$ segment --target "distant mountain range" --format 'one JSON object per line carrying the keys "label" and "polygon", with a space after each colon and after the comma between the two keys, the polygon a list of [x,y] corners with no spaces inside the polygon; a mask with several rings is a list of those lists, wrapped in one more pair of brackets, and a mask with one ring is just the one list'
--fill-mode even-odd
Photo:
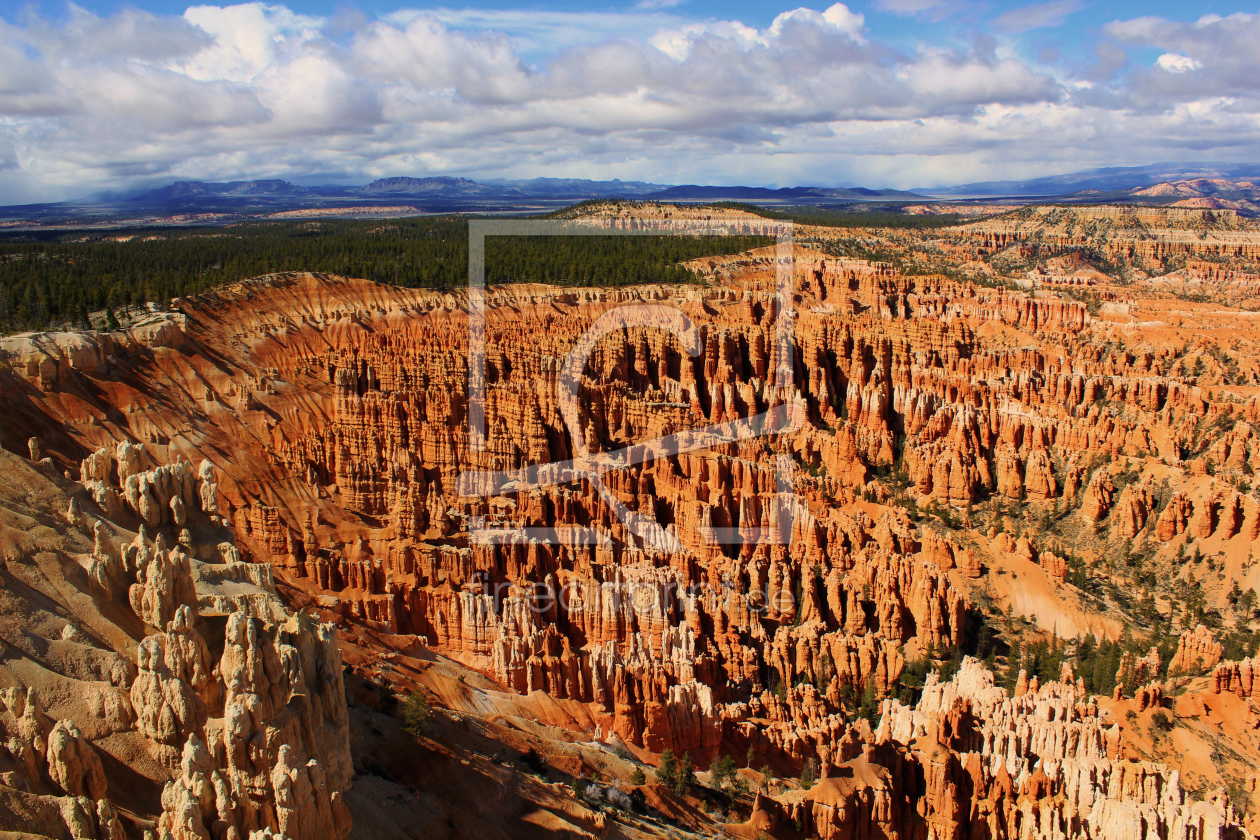
{"label": "distant mountain range", "polygon": [[909,192],[886,189],[797,187],[780,189],[740,186],[661,185],[643,182],[597,181],[574,179],[539,178],[530,180],[501,180],[485,183],[457,177],[434,176],[430,177],[394,177],[376,180],[364,186],[337,186],[303,187],[281,180],[237,181],[220,183],[181,181],[132,196],[126,201],[141,205],[166,205],[201,202],[209,198],[347,198],[362,199],[413,197],[431,198],[516,199],[528,198],[551,199],[621,198],[675,201],[701,201],[734,200],[781,202],[792,204],[838,201],[919,200],[922,196]]}
{"label": "distant mountain range", "polygon": [[[1166,181],[1150,186],[1133,188],[1123,192],[1124,200],[1134,203],[1149,204],[1196,209],[1232,209],[1251,215],[1260,212],[1260,179],[1240,178],[1195,178],[1173,181]],[[1098,200],[1099,191],[1085,190],[1069,198],[1090,201]],[[1119,195],[1106,193],[1108,201],[1119,200]]]}
{"label": "distant mountain range", "polygon": [[293,196],[309,194],[309,190],[282,180],[266,180],[238,181],[223,183],[210,183],[195,181],[182,181],[142,193],[129,199],[134,202],[145,203],[167,203],[212,196]]}
{"label": "distant mountain range", "polygon": [[772,188],[739,186],[672,185],[635,181],[554,178],[477,180],[447,176],[381,178],[365,185],[329,185],[303,186],[281,179],[239,180],[221,182],[179,181],[131,193],[105,193],[75,201],[0,207],[0,229],[56,227],[219,224],[250,219],[338,218],[400,216],[430,213],[534,214],[557,210],[587,199],[654,200],[672,202],[737,201],[779,206],[831,204],[839,206],[871,202],[922,202],[925,197],[908,192],[886,189],[808,187]]}
{"label": "distant mountain range", "polygon": [[382,178],[363,186],[331,185],[304,187],[279,179],[223,182],[181,181],[126,197],[126,204],[159,207],[200,205],[218,200],[287,204],[336,200],[431,199],[516,202],[532,199],[547,201],[611,198],[671,201],[712,201],[729,200],[793,205],[880,201],[918,201],[926,197],[949,198],[1030,198],[1056,196],[1084,199],[1092,194],[1104,201],[1139,195],[1134,191],[1167,183],[1199,181],[1235,181],[1260,178],[1260,164],[1172,164],[1166,163],[1137,167],[1113,167],[1025,180],[990,181],[935,188],[923,187],[907,190],[799,186],[779,189],[751,186],[671,185],[637,181],[554,178],[477,180],[446,176]]}
{"label": "distant mountain range", "polygon": [[[499,196],[506,194],[522,195],[521,190],[505,189],[482,184],[465,178],[437,177],[414,178],[410,177],[393,177],[374,181],[361,188],[351,187],[343,188],[347,195],[380,196]],[[330,190],[335,188],[324,188]]]}
{"label": "distant mountain range", "polygon": [[1113,167],[1019,181],[995,181],[972,183],[950,187],[928,188],[915,188],[912,192],[938,197],[1016,197],[1065,196],[1089,190],[1099,193],[1119,193],[1163,183],[1201,179],[1244,179],[1260,177],[1260,164],[1196,164],[1160,163],[1138,167]]}
{"label": "distant mountain range", "polygon": [[0,228],[111,226],[170,224],[217,224],[249,219],[275,219],[402,216],[429,213],[543,213],[589,199],[652,200],[670,202],[744,202],[782,208],[807,205],[845,206],[880,203],[889,208],[933,201],[931,212],[951,212],[949,200],[1008,205],[1052,201],[1064,203],[1114,203],[1237,210],[1248,215],[1260,215],[1260,164],[1155,164],[1141,167],[1117,167],[1018,181],[996,181],[911,190],[800,186],[776,189],[756,186],[672,185],[635,181],[554,178],[477,180],[446,176],[382,178],[365,185],[334,185],[301,186],[282,179],[239,180],[223,182],[180,181],[128,194],[103,194],[79,201],[0,207]]}

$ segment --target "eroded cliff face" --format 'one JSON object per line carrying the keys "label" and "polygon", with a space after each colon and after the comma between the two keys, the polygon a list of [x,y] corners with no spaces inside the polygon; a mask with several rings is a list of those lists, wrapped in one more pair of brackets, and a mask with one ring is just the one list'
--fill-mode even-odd
{"label": "eroded cliff face", "polygon": [[1124,758],[1119,723],[1073,682],[1052,682],[1012,698],[975,659],[967,658],[950,683],[939,683],[933,673],[914,708],[886,700],[878,729],[871,735],[852,729],[845,752],[822,764],[821,780],[811,788],[759,801],[750,824],[792,824],[809,837],[834,838],[861,836],[1010,837],[1105,837],[1154,836],[1172,838],[1224,837],[1238,831],[1232,806],[1223,794],[1199,802],[1181,790],[1178,771],[1162,765]]}
{"label": "eroded cliff face", "polygon": [[[332,627],[284,610],[266,573],[241,573],[249,564],[195,558],[205,538],[232,549],[231,533],[203,513],[159,516],[151,511],[192,506],[196,488],[187,462],[156,464],[141,447],[126,444],[94,454],[86,484],[57,475],[49,458],[32,463],[0,452],[0,531],[7,594],[0,629],[11,651],[2,669],[0,724],[8,741],[0,756],[0,829],[56,838],[199,840],[273,836],[295,839],[347,838],[351,824],[343,797],[351,782],[348,723],[340,654]],[[212,471],[202,471],[201,488],[214,483]]]}
{"label": "eroded cliff face", "polygon": [[[1259,465],[1256,398],[1244,387],[1202,387],[1186,375],[1193,341],[1215,328],[1211,319],[1175,340],[1159,328],[1093,313],[1069,294],[1026,294],[833,254],[821,240],[796,247],[788,354],[776,342],[788,313],[775,296],[773,249],[694,262],[701,286],[614,289],[496,287],[486,292],[484,441],[469,435],[469,298],[318,275],[272,275],[173,304],[181,315],[161,338],[26,339],[0,374],[0,398],[13,420],[3,439],[84,482],[81,509],[128,518],[140,531],[127,551],[94,548],[87,572],[100,597],[120,599],[158,634],[141,646],[131,705],[147,738],[181,754],[169,826],[283,824],[295,839],[309,822],[284,815],[311,790],[345,791],[330,745],[276,725],[263,764],[246,748],[260,725],[304,697],[309,718],[336,731],[331,630],[290,626],[272,601],[227,585],[237,580],[265,590],[274,574],[289,598],[350,632],[363,627],[398,651],[422,648],[483,673],[510,694],[544,693],[594,737],[616,740],[643,755],[688,751],[703,763],[727,752],[789,768],[814,760],[864,781],[764,808],[832,837],[872,807],[890,828],[925,820],[946,833],[1026,836],[1028,800],[1054,799],[1035,835],[1119,836],[1133,812],[1173,837],[1212,807],[1224,829],[1237,822],[1225,805],[1184,797],[1166,768],[1133,769],[1106,740],[1120,736],[1075,685],[998,700],[974,665],[958,677],[945,712],[930,685],[914,713],[888,700],[877,733],[854,733],[854,714],[901,692],[906,663],[977,644],[986,615],[1008,614],[1058,638],[1120,638],[1138,598],[1175,613],[1166,591],[1111,560],[1124,547],[1223,605],[1233,581],[1251,587],[1260,508],[1240,478]],[[600,317],[629,305],[680,310],[695,329],[695,354],[667,330],[633,325],[595,342],[577,385],[576,416],[565,421],[564,360]],[[1023,733],[1043,708],[1090,747],[1014,749],[980,724],[917,748],[925,733],[979,705]],[[1201,253],[1185,218],[1089,218],[1053,248],[1081,247],[1075,238],[1143,236]],[[663,456],[654,441],[762,416],[792,419],[790,430]],[[935,253],[1017,248],[1023,225],[1005,219],[930,244]],[[255,617],[227,622],[219,676],[191,633],[196,611],[231,607]],[[1221,661],[1220,644],[1187,625],[1174,670],[1196,676]],[[618,454],[640,463],[548,482],[539,465]],[[214,591],[196,587],[190,558],[223,560]],[[262,691],[288,657],[302,666],[287,694]],[[1120,691],[1145,711],[1166,701],[1145,680]],[[916,810],[912,776],[941,787],[928,811]],[[225,806],[209,795],[215,773],[242,780]],[[1215,673],[1223,691],[1244,683],[1245,664]],[[1249,243],[1257,235],[1234,224],[1216,238]],[[396,667],[390,679],[403,687],[423,681]],[[317,637],[323,654],[286,653]],[[1206,571],[1190,557],[1222,557]]]}

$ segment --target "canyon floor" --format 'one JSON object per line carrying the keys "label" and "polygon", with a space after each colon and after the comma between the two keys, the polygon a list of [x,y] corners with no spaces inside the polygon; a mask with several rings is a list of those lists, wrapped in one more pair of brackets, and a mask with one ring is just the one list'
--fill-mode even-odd
{"label": "canyon floor", "polygon": [[[1260,661],[1257,657],[1260,437],[1260,225],[1228,209],[1028,206],[937,229],[793,227],[791,262],[774,246],[690,261],[694,283],[587,288],[518,284],[452,292],[402,288],[326,274],[269,274],[177,300],[120,329],[0,337],[0,553],[4,566],[0,836],[208,838],[636,837],[1245,838],[1260,832]],[[730,235],[783,235],[782,224],[733,209],[592,202],[567,215],[594,233],[703,223]]]}

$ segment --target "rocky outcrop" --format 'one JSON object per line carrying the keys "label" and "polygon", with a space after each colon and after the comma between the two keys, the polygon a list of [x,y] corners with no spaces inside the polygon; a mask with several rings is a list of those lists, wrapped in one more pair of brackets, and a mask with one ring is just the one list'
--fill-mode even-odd
{"label": "rocky outcrop", "polygon": [[[299,613],[280,625],[269,625],[236,612],[228,620],[224,652],[218,668],[225,686],[223,744],[229,770],[264,787],[264,777],[279,759],[279,745],[288,744],[301,759],[319,761],[331,790],[346,790],[351,776],[348,745],[348,720],[341,676],[341,659],[333,629]],[[261,755],[255,748],[255,737],[262,731],[268,734],[267,748]],[[290,708],[296,697],[298,707]]]}
{"label": "rocky outcrop", "polygon": [[318,840],[322,838],[346,838],[350,831],[350,819],[341,791],[329,788],[322,766],[315,758],[298,767],[295,750],[286,744],[280,745],[275,765],[268,778],[269,790],[261,791],[247,787],[216,763],[215,755],[193,734],[184,745],[179,776],[165,786],[162,796],[163,810],[157,824],[164,840],[204,840],[211,837],[252,838],[263,836],[285,837],[289,840]]}
{"label": "rocky outcrop", "polygon": [[[210,675],[206,645],[188,621],[194,613],[185,605],[165,634],[148,637],[141,651],[141,675],[133,686],[144,730],[153,739],[183,747],[178,774],[163,790],[159,828],[175,840],[202,840],[210,837],[245,838],[272,828],[291,840],[343,839],[349,835],[350,821],[343,797],[351,781],[347,709],[341,677],[341,662],[331,628],[297,615],[276,626],[237,612],[228,617],[223,655],[215,669],[225,689],[222,697]],[[164,652],[160,673],[153,662]]]}
{"label": "rocky outcrop", "polygon": [[1226,497],[1223,502],[1217,530],[1217,534],[1224,539],[1228,539],[1239,533],[1244,519],[1244,509],[1242,498],[1236,491]]}
{"label": "rocky outcrop", "polygon": [[1042,501],[1052,499],[1057,495],[1058,483],[1054,474],[1052,461],[1048,452],[1045,448],[1035,448],[1030,453],[1024,467],[1025,473],[1024,477],[1025,497],[1031,500]]}
{"label": "rocky outcrop", "polygon": [[1204,539],[1210,537],[1217,527],[1220,504],[1220,499],[1214,495],[1200,501],[1195,507],[1195,513],[1190,525],[1190,532],[1195,538]]}
{"label": "rocky outcrop", "polygon": [[1145,656],[1139,658],[1133,663],[1131,679],[1134,684],[1140,684],[1149,682],[1158,678],[1161,670],[1161,657],[1158,647],[1151,647]]}
{"label": "rocky outcrop", "polygon": [[[280,621],[262,621],[241,612],[205,619],[197,614],[198,597],[184,545],[167,549],[166,536],[179,523],[163,520],[150,541],[140,509],[125,506],[121,523],[96,506],[91,490],[34,467],[16,467],[10,454],[0,451],[0,521],[50,521],[58,524],[17,541],[0,528],[0,565],[10,581],[0,622],[7,632],[21,626],[6,658],[6,679],[31,681],[32,687],[0,690],[0,828],[25,830],[31,836],[121,840],[149,824],[164,838],[242,840],[266,831],[276,837],[345,840],[351,827],[345,798],[352,776],[342,662],[331,625],[281,611]],[[111,458],[91,456],[84,470],[90,481],[114,481],[104,463],[131,479],[139,475],[179,477],[182,472],[142,463],[137,447],[120,447]],[[259,590],[275,601],[269,568],[234,572],[237,590]],[[219,535],[218,525],[194,509],[186,520],[192,546]],[[216,656],[205,636],[227,622],[222,656]],[[145,814],[142,809],[161,800],[161,812]],[[145,624],[162,629],[137,639]]]}
{"label": "rocky outcrop", "polygon": [[1177,649],[1169,664],[1168,673],[1179,675],[1201,673],[1216,666],[1222,660],[1223,648],[1208,628],[1200,624],[1194,630],[1183,633],[1179,640]]}
{"label": "rocky outcrop", "polygon": [[314,759],[301,766],[293,748],[286,744],[280,747],[279,754],[271,775],[272,786],[275,793],[277,821],[280,833],[295,840],[319,840],[324,837],[343,838],[349,836],[350,815],[338,791],[329,789],[323,768]]}
{"label": "rocky outcrop", "polygon": [[207,514],[213,515],[219,513],[218,488],[214,466],[207,460],[203,460],[198,470],[197,487],[197,497],[200,510]]}
{"label": "rocky outcrop", "polygon": [[1174,491],[1170,498],[1168,503],[1159,516],[1156,528],[1156,535],[1159,540],[1166,542],[1186,531],[1193,512],[1193,507],[1186,494],[1180,491]]}
{"label": "rocky outcrop", "polygon": [[106,795],[107,785],[104,770],[100,757],[74,724],[67,720],[61,720],[54,726],[47,739],[47,766],[50,779],[69,796],[86,797],[94,801],[103,799]]}
{"label": "rocky outcrop", "polygon": [[[870,835],[1020,838],[1080,837],[1114,840],[1127,836],[1132,824],[1150,825],[1161,837],[1224,838],[1239,830],[1232,808],[1221,798],[1197,802],[1181,790],[1177,772],[1161,765],[1118,758],[1119,727],[1107,720],[1095,703],[1069,684],[1052,682],[1012,699],[977,661],[967,657],[955,678],[945,684],[930,675],[921,699],[913,708],[886,699],[877,730],[864,739],[857,730],[823,781],[808,789],[758,801],[763,824],[794,823],[803,832],[823,839]],[[1158,702],[1158,690],[1139,689],[1147,704]]]}
{"label": "rocky outcrop", "polygon": [[1145,528],[1158,503],[1157,492],[1153,484],[1149,482],[1127,484],[1122,491],[1111,514],[1113,534],[1122,539],[1134,537]]}
{"label": "rocky outcrop", "polygon": [[956,557],[959,569],[963,576],[972,579],[977,579],[981,577],[983,573],[982,564],[971,549],[964,549]]}
{"label": "rocky outcrop", "polygon": [[151,627],[164,627],[172,621],[181,606],[196,607],[197,597],[192,577],[190,560],[181,545],[167,550],[161,533],[153,545],[147,545],[142,532],[128,554],[128,566],[134,568],[136,581],[129,589],[129,600],[133,610]]}
{"label": "rocky outcrop", "polygon": [[1157,708],[1162,706],[1164,699],[1163,686],[1159,683],[1154,683],[1147,685],[1141,686],[1134,691],[1134,700],[1139,713],[1151,708]]}
{"label": "rocky outcrop", "polygon": [[141,643],[137,657],[138,675],[131,688],[132,707],[136,710],[138,729],[150,739],[178,747],[192,734],[203,734],[209,710],[218,700],[218,685],[212,670],[213,664],[205,641],[193,626],[193,611],[186,605],[181,605],[164,633],[152,634]]}
{"label": "rocky outcrop", "polygon": [[1049,576],[1061,584],[1065,582],[1068,574],[1068,567],[1067,562],[1060,556],[1050,551],[1046,551],[1041,553],[1038,561]]}
{"label": "rocky outcrop", "polygon": [[1215,693],[1230,692],[1241,698],[1260,703],[1260,658],[1253,657],[1237,661],[1223,661],[1214,669],[1212,677],[1213,689]]}
{"label": "rocky outcrop", "polygon": [[0,801],[5,801],[4,791],[12,791],[21,802],[4,802],[7,808],[24,814],[24,822],[13,826],[47,835],[100,840],[124,840],[125,835],[117,810],[107,799],[108,785],[100,755],[73,721],[65,719],[52,723],[43,712],[34,690],[5,689],[0,694],[5,719],[4,728],[8,733],[6,764],[17,769],[0,773]]}
{"label": "rocky outcrop", "polygon": [[1094,475],[1087,486],[1084,493],[1081,506],[1081,513],[1088,519],[1096,522],[1106,516],[1110,512],[1115,489],[1110,476],[1105,470],[1099,470]]}
{"label": "rocky outcrop", "polygon": [[[972,325],[1015,322],[1048,334],[1076,321],[1078,311],[941,280],[903,276],[889,266],[812,255],[798,263],[804,298],[795,323],[802,375],[773,387],[776,306],[759,279],[774,268],[772,254],[758,252],[703,269],[721,280],[708,288],[490,292],[490,305],[513,316],[494,323],[485,361],[496,382],[484,405],[486,439],[474,446],[462,393],[468,330],[448,317],[457,303],[432,294],[301,275],[251,285],[257,304],[245,309],[227,290],[187,301],[194,347],[216,348],[226,367],[197,367],[231,412],[212,413],[205,434],[255,441],[235,423],[267,428],[266,444],[250,445],[241,465],[196,451],[158,464],[159,444],[99,446],[80,466],[99,506],[116,505],[156,537],[119,553],[123,570],[111,569],[105,543],[90,572],[102,587],[129,588],[135,610],[154,628],[166,628],[180,604],[194,605],[183,574],[183,557],[211,553],[182,535],[192,522],[228,522],[236,536],[227,559],[260,561],[327,602],[341,618],[423,638],[442,654],[493,672],[517,691],[544,690],[589,705],[599,724],[635,745],[671,736],[661,720],[689,720],[683,739],[701,755],[774,684],[814,680],[820,716],[852,713],[852,694],[869,684],[881,694],[897,681],[898,645],[957,645],[966,635],[966,606],[948,579],[983,577],[983,556],[960,541],[936,544],[906,516],[870,515],[855,504],[884,492],[876,470],[904,469],[921,509],[932,499],[960,516],[993,491],[1012,504],[1082,503],[1086,518],[1114,517],[1117,534],[1147,529],[1157,500],[1144,482],[1131,482],[1121,492],[1089,453],[1150,446],[1138,440],[1166,404],[1186,405],[1189,393],[1150,377],[1126,378],[1124,367],[1081,350],[1071,364],[1040,349],[990,348]],[[606,338],[588,361],[575,425],[588,452],[612,452],[627,443],[753,417],[791,404],[809,419],[780,441],[754,437],[608,472],[600,478],[474,500],[459,485],[492,468],[531,480],[540,464],[574,457],[577,446],[556,394],[560,360],[589,325],[619,306],[666,299],[679,303],[698,331],[695,357],[662,330],[633,327]],[[1025,541],[1011,550],[1066,581],[1063,555]],[[227,320],[256,336],[286,335],[246,353],[219,334]],[[239,606],[266,618],[266,607],[217,595],[204,604],[223,613]],[[778,490],[778,458],[792,465],[795,500]],[[814,701],[799,697],[783,711],[785,728]],[[1133,407],[1128,416],[1099,413],[1107,401]],[[584,545],[564,535],[598,535],[599,545]],[[380,302],[370,313],[352,306],[367,298]],[[310,495],[295,503],[290,478]]]}

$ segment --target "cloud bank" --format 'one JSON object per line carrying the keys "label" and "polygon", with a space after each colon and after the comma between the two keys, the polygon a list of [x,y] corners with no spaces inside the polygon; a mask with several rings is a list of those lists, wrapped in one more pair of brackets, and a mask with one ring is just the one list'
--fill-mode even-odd
{"label": "cloud bank", "polygon": [[[74,6],[57,21],[27,11],[19,20],[0,20],[0,202],[52,200],[178,178],[282,177],[311,182],[351,182],[397,174],[463,174],[486,177],[623,177],[669,182],[910,186],[1048,173],[1085,166],[1183,159],[1245,160],[1260,153],[1260,18],[1243,14],[1181,22],[1149,17],[1112,22],[1099,34],[1091,66],[1046,65],[1022,56],[1012,33],[1056,24],[1078,4],[1054,1],[1007,12],[969,43],[922,44],[908,52],[871,38],[864,17],[842,4],[784,12],[763,30],[734,20],[686,20],[668,3],[652,2],[628,12],[603,14],[398,12],[376,19],[352,12],[328,19],[303,16],[282,5],[193,6],[178,18],[129,9],[104,18]],[[930,13],[939,2],[885,0],[890,12]]]}

